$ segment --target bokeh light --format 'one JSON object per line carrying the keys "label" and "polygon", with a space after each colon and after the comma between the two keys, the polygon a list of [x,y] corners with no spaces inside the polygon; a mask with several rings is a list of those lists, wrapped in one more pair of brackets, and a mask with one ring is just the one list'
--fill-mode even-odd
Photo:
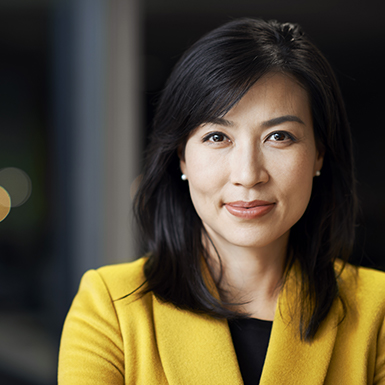
{"label": "bokeh light", "polygon": [[11,205],[11,199],[7,191],[1,186],[0,187],[0,222],[4,220],[6,218],[10,211]]}
{"label": "bokeh light", "polygon": [[0,184],[8,193],[11,199],[12,208],[20,206],[26,202],[30,196],[32,191],[32,185],[31,180],[27,174],[22,170],[18,168],[13,167],[9,167],[0,170]]}

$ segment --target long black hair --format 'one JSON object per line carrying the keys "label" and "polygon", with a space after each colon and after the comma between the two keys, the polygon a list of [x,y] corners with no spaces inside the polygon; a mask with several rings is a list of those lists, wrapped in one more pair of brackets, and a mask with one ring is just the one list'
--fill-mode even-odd
{"label": "long black hair", "polygon": [[272,71],[285,73],[295,77],[308,92],[311,103],[317,149],[324,155],[322,175],[314,181],[310,202],[303,216],[291,229],[288,248],[287,272],[294,263],[299,263],[302,274],[300,295],[301,317],[300,332],[302,339],[311,340],[339,294],[334,264],[337,258],[347,261],[353,245],[356,205],[355,183],[350,129],[339,87],[332,69],[326,59],[296,24],[250,19],[238,19],[219,27],[196,42],[180,59],[169,78],[158,104],[147,154],[142,181],[136,196],[134,208],[137,221],[149,251],[149,257],[145,265],[146,285],[145,292],[153,291],[158,297],[179,307],[221,318],[231,318],[239,315],[215,298],[206,284],[202,271],[202,257],[209,257],[202,242],[203,225],[192,204],[187,183],[182,181],[177,150],[184,146],[190,133],[202,124],[224,115],[238,102],[258,79]]}

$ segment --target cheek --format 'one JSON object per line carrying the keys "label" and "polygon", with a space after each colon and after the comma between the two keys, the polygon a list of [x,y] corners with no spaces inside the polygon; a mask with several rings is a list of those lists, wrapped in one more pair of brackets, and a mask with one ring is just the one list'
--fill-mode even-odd
{"label": "cheek", "polygon": [[222,184],[218,175],[213,172],[212,168],[208,167],[204,167],[204,165],[197,163],[198,164],[191,165],[188,169],[188,181],[190,192],[191,197],[194,203],[195,203],[196,198],[210,200],[212,196],[214,196]]}
{"label": "cheek", "polygon": [[299,153],[292,157],[286,159],[286,162],[282,162],[277,170],[277,181],[280,180],[280,192],[286,197],[288,204],[292,205],[300,209],[307,206],[312,191],[315,156],[311,153],[304,151],[303,153]]}
{"label": "cheek", "polygon": [[214,214],[220,206],[222,196],[221,193],[226,182],[227,178],[225,165],[217,159],[203,151],[198,152],[187,149],[185,156],[185,169],[188,177],[188,181],[191,199],[196,211],[201,218],[207,218]]}
{"label": "cheek", "polygon": [[202,150],[198,151],[193,148],[187,148],[185,156],[185,168],[190,186],[200,190],[210,192],[214,186],[222,184],[226,177],[226,170],[227,168],[222,159],[218,159],[219,157],[209,151]]}
{"label": "cheek", "polygon": [[308,144],[303,146],[298,151],[294,151],[288,159],[288,169],[293,177],[298,180],[311,180],[313,175],[316,161],[316,154],[315,145]]}

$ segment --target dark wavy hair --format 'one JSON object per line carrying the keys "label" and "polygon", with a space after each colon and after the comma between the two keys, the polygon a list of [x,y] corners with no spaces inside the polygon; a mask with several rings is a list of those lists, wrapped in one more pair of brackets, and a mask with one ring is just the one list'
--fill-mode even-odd
{"label": "dark wavy hair", "polygon": [[202,239],[203,225],[192,204],[187,183],[182,181],[177,150],[184,146],[191,132],[202,124],[223,116],[233,107],[262,76],[272,71],[290,74],[307,90],[311,103],[316,146],[324,155],[322,175],[314,180],[310,202],[303,216],[291,229],[286,263],[287,271],[298,262],[302,271],[300,297],[301,315],[300,332],[301,338],[311,341],[339,293],[334,263],[337,258],[347,261],[353,247],[356,206],[355,183],[350,130],[340,90],[331,66],[297,24],[251,19],[237,19],[217,28],[196,42],[179,60],[167,82],[158,104],[147,154],[142,181],[136,196],[134,207],[136,219],[149,251],[149,257],[145,265],[146,286],[144,292],[154,292],[157,297],[178,307],[208,314],[213,317],[230,319],[240,315],[214,297],[206,285],[202,272],[202,256],[208,258]]}

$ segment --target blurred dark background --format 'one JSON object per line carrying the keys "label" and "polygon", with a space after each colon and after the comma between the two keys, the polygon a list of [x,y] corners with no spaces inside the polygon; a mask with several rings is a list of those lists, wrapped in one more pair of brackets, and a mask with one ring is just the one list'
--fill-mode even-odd
{"label": "blurred dark background", "polygon": [[157,98],[172,67],[186,48],[203,34],[233,18],[247,16],[298,22],[313,39],[333,65],[341,85],[353,131],[361,212],[357,231],[358,235],[353,261],[385,270],[385,246],[382,238],[385,233],[385,176],[382,168],[385,162],[385,126],[381,110],[384,104],[385,33],[382,1],[363,1],[203,0],[188,2],[173,0],[57,0],[1,0],[0,8],[0,185],[8,191],[13,205],[8,216],[0,224],[0,384],[50,385],[55,383],[58,346],[62,324],[84,270],[105,264],[131,260],[138,256],[135,239],[126,235],[132,232],[130,208],[130,193],[140,172],[141,158]]}

